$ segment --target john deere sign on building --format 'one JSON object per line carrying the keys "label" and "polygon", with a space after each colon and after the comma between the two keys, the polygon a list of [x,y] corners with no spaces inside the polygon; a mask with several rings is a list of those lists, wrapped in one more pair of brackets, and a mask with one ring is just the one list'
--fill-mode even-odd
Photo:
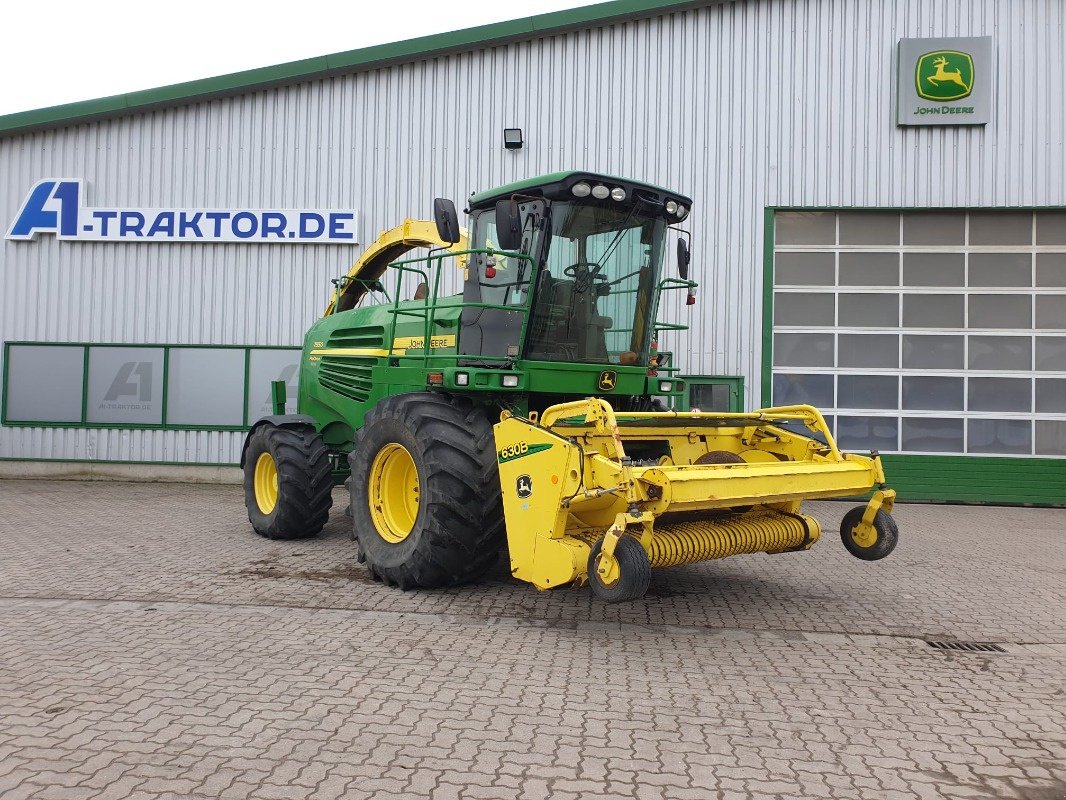
{"label": "john deere sign on building", "polygon": [[992,37],[969,38],[900,39],[897,72],[897,121],[899,125],[966,125],[985,124],[990,120],[992,65]]}

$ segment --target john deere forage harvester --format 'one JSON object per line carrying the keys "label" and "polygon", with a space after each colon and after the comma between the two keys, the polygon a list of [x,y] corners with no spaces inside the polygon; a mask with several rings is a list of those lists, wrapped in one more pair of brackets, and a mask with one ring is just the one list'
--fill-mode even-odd
{"label": "john deere forage harvester", "polygon": [[[879,457],[841,453],[819,410],[805,405],[736,414],[665,411],[684,389],[654,353],[656,314],[663,292],[681,290],[694,298],[696,284],[688,280],[688,246],[680,240],[676,277],[662,276],[667,230],[687,218],[692,202],[677,192],[626,179],[584,172],[562,172],[515,183],[471,196],[469,236],[461,229],[453,203],[437,199],[432,223],[409,220],[373,242],[343,280],[323,317],[307,332],[300,372],[297,414],[278,413],[254,423],[242,454],[247,509],[255,531],[272,539],[314,536],[327,521],[333,485],[347,480],[359,557],[376,579],[404,588],[450,586],[479,578],[506,547],[513,575],[542,589],[587,581],[597,595],[613,602],[641,597],[649,585],[650,569],[745,553],[807,550],[819,539],[819,523],[799,509],[803,500],[873,493],[868,503],[846,514],[841,530],[844,546],[859,559],[878,560],[893,551],[898,535]],[[452,262],[465,271],[461,296],[441,296],[441,274]],[[399,300],[403,276],[416,275],[425,285],[424,298]],[[433,247],[424,259],[399,260],[415,247]]]}

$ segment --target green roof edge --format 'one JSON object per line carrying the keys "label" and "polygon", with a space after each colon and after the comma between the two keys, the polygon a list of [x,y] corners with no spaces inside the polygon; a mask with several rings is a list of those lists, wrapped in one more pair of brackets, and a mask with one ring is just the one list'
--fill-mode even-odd
{"label": "green roof edge", "polygon": [[151,110],[157,108],[207,100],[328,77],[333,75],[429,57],[473,47],[484,47],[594,25],[679,11],[731,0],[613,0],[607,2],[353,50],[160,87],[0,116],[0,137],[39,129],[52,128]]}

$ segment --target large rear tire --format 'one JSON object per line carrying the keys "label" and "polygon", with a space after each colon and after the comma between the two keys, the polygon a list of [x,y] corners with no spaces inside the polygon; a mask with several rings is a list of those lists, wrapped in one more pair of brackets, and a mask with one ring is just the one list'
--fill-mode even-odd
{"label": "large rear tire", "polygon": [[436,393],[415,393],[386,398],[367,414],[364,426],[357,433],[349,462],[352,474],[350,489],[354,533],[363,560],[374,578],[403,589],[447,587],[476,580],[496,563],[503,539],[504,522],[493,432],[487,411],[467,399]]}
{"label": "large rear tire", "polygon": [[309,538],[319,533],[327,522],[332,502],[333,481],[327,446],[312,427],[280,427],[263,424],[250,435],[245,456],[244,487],[246,505],[253,528],[259,535],[276,540]]}

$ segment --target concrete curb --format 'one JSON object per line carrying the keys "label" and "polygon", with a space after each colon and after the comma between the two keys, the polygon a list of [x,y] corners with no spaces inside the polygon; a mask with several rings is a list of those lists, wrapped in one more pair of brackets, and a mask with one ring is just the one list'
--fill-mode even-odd
{"label": "concrete curb", "polygon": [[241,484],[243,479],[241,469],[235,466],[199,465],[172,465],[72,462],[0,461],[0,479],[35,479],[95,481],[162,482],[208,484]]}

